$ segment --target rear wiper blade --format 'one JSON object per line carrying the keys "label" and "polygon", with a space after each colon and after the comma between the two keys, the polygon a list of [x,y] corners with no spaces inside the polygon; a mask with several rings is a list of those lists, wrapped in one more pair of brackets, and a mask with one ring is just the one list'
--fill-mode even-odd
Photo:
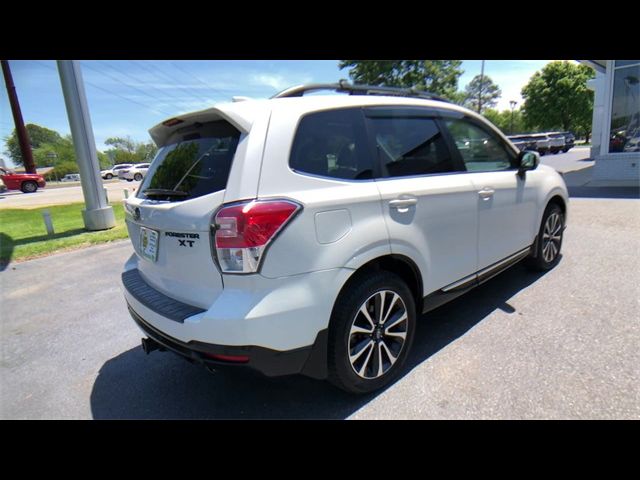
{"label": "rear wiper blade", "polygon": [[148,196],[170,196],[181,197],[188,196],[188,193],[183,191],[167,189],[151,189],[147,189],[142,192]]}

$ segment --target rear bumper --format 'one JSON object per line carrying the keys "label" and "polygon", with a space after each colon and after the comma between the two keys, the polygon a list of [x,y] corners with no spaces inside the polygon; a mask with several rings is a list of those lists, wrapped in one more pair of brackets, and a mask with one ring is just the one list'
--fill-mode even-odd
{"label": "rear bumper", "polygon": [[208,308],[200,308],[174,299],[172,292],[161,292],[148,283],[137,269],[137,259],[133,254],[123,274],[124,295],[132,316],[144,333],[168,349],[198,363],[222,365],[227,363],[211,359],[207,355],[249,356],[249,361],[241,365],[255,369],[268,376],[275,376],[301,373],[314,378],[326,378],[327,329],[334,301],[340,289],[352,271],[348,269],[338,269],[271,279],[260,275],[234,276],[225,279],[225,287]]}
{"label": "rear bumper", "polygon": [[[326,330],[319,332],[313,345],[289,351],[278,351],[256,346],[230,346],[209,344],[196,341],[184,342],[169,336],[152,326],[148,323],[128,305],[129,311],[133,319],[141,330],[165,349],[177,354],[191,362],[211,367],[241,367],[250,368],[270,377],[298,374],[304,374],[311,377],[321,379],[326,378],[326,353]],[[220,355],[238,357],[248,357],[248,361],[241,363],[213,359],[211,355]]]}

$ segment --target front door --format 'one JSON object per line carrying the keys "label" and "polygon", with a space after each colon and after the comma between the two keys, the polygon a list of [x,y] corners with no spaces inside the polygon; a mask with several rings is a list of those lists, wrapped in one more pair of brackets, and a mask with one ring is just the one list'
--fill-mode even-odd
{"label": "front door", "polygon": [[535,228],[536,216],[535,179],[530,178],[536,174],[530,171],[521,179],[517,174],[517,154],[496,134],[476,120],[465,119],[446,119],[445,123],[466,168],[468,177],[475,187],[478,217],[478,269],[480,270],[498,262],[511,255],[523,250],[532,244],[536,233]]}

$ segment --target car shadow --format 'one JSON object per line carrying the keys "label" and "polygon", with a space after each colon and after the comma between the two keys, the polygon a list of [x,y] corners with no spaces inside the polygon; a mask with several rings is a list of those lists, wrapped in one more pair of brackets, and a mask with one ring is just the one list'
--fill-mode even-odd
{"label": "car shadow", "polygon": [[[171,353],[157,353],[147,356],[139,346],[112,358],[103,365],[94,383],[90,400],[94,419],[315,419],[344,419],[385,391],[362,396],[353,396],[339,390],[328,383],[299,376],[267,378],[247,370],[235,369],[211,373],[200,366],[191,364]],[[507,301],[517,293],[537,281],[544,273],[534,273],[519,264],[465,295],[425,315],[421,316],[411,354],[404,369],[405,375],[463,335],[497,309],[515,315],[515,310]]]}

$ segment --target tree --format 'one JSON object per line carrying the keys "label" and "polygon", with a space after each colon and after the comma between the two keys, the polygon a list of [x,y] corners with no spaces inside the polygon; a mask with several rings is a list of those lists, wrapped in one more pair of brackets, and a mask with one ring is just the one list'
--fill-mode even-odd
{"label": "tree", "polygon": [[[58,142],[62,138],[58,132],[35,124],[27,124],[25,127],[28,133],[32,150],[39,148],[42,144],[50,144]],[[23,165],[23,161],[18,140],[15,129],[5,140],[8,155],[12,160],[15,165],[19,166]]]}
{"label": "tree", "polygon": [[125,151],[129,153],[134,153],[136,148],[135,142],[128,136],[126,138],[118,137],[111,137],[105,140],[104,144],[111,146],[117,150],[121,150]]}
{"label": "tree", "polygon": [[486,109],[483,114],[487,119],[497,127],[506,135],[527,132],[529,126],[525,123],[522,109],[517,109],[513,111],[513,128],[511,128],[512,116],[511,110],[507,109],[500,112],[494,109]]}
{"label": "tree", "polygon": [[495,107],[499,98],[501,97],[501,89],[492,80],[488,75],[476,75],[465,88],[466,98],[464,104],[471,109],[482,114],[486,109]]}
{"label": "tree", "polygon": [[543,129],[581,132],[587,135],[590,133],[593,108],[593,92],[587,88],[587,81],[595,75],[594,71],[588,66],[580,64],[575,64],[565,61],[555,61],[549,63],[540,71],[535,73],[523,88],[521,93],[525,101],[524,107],[526,123],[538,125]]}
{"label": "tree", "polygon": [[136,142],[129,137],[124,138],[120,137],[109,137],[104,144],[114,147],[106,151],[107,156],[113,164],[128,163],[135,163],[150,162],[155,155],[157,148],[152,142]]}
{"label": "tree", "polygon": [[458,79],[464,72],[460,68],[463,61],[457,60],[389,60],[381,61],[359,60],[342,60],[339,64],[339,69],[350,68],[349,75],[353,82],[357,83],[380,86],[413,87],[443,96],[455,95],[457,89]]}
{"label": "tree", "polygon": [[458,91],[458,92],[448,94],[447,97],[450,101],[457,105],[464,106],[467,99],[467,95],[466,92],[462,91]]}

